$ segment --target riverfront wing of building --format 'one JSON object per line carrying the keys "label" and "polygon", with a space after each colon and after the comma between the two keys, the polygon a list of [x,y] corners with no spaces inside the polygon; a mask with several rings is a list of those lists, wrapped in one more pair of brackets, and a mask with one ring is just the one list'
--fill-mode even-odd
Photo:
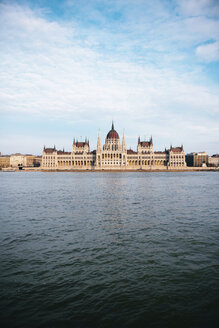
{"label": "riverfront wing of building", "polygon": [[88,138],[83,141],[73,140],[72,152],[67,152],[63,150],[57,150],[55,146],[52,148],[48,148],[44,147],[42,155],[42,169],[69,170],[75,169],[84,170],[102,170],[106,169],[125,170],[158,169],[172,168],[175,169],[182,169],[186,167],[185,154],[183,146],[173,148],[172,146],[164,151],[154,151],[152,137],[147,141],[142,141],[139,136],[137,146],[137,151],[133,151],[132,149],[128,149],[127,150],[124,131],[123,134],[122,143],[120,143],[120,137],[114,126],[113,122],[111,129],[106,136],[105,143],[102,148],[100,133],[98,134],[97,149],[91,152]]}

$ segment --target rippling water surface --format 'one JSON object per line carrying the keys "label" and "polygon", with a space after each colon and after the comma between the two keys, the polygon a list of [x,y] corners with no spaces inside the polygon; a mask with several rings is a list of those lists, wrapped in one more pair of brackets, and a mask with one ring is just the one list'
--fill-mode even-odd
{"label": "rippling water surface", "polygon": [[0,317],[4,327],[216,327],[218,318],[219,279],[218,274],[219,252],[219,176],[218,172],[154,173],[32,173],[23,172],[11,173],[1,172],[0,179]]}

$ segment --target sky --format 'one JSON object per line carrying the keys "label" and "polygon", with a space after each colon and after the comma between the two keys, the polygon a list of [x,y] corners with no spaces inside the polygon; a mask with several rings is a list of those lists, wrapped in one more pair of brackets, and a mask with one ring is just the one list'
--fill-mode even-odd
{"label": "sky", "polygon": [[7,154],[18,152],[23,153],[42,154],[43,145],[71,151],[73,138],[83,140],[86,136],[90,141],[91,150],[96,149],[98,130],[103,144],[113,121],[120,138],[125,130],[127,147],[136,150],[138,137],[147,141],[152,135],[155,151],[183,144],[186,153],[204,151],[211,155],[219,152],[219,0],[49,0],[0,1],[0,153]]}

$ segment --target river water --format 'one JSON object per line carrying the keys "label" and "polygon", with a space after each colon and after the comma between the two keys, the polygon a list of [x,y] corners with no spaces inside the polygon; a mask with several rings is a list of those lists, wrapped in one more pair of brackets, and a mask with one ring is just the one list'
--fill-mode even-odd
{"label": "river water", "polygon": [[61,173],[0,172],[0,315],[1,327],[96,327],[216,327],[218,323],[219,291],[219,172],[101,173],[79,173],[71,172]]}

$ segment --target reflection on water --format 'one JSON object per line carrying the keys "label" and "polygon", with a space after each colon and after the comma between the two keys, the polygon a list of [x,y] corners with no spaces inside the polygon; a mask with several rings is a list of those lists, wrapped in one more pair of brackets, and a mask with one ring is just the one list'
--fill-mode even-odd
{"label": "reflection on water", "polygon": [[218,258],[219,176],[217,172],[153,173],[28,173],[22,172],[10,173],[0,173],[0,229],[1,251],[0,255],[1,319],[4,327],[133,327],[216,327],[218,317],[217,306],[219,288],[218,267]]}

